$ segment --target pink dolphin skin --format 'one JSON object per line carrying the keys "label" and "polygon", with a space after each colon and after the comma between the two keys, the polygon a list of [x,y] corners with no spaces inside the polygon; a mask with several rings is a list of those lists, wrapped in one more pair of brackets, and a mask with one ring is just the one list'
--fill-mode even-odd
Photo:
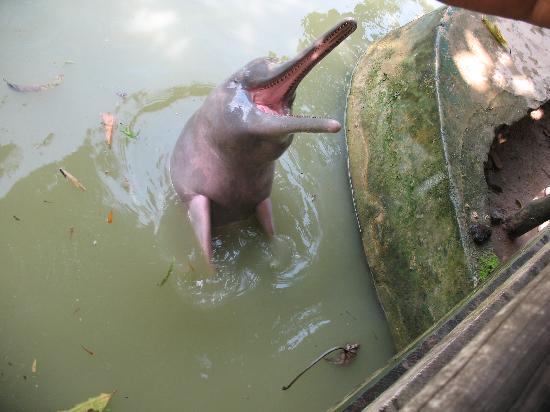
{"label": "pink dolphin skin", "polygon": [[274,228],[270,196],[274,175],[275,162],[291,144],[294,132],[329,133],[339,132],[341,125],[337,120],[311,117],[292,116],[291,109],[299,83],[316,64],[356,29],[357,25],[353,19],[346,19],[331,29],[293,59],[285,62],[270,58],[261,58],[253,60],[212,91],[201,106],[187,122],[175,146],[170,163],[170,173],[174,188],[188,209],[191,222],[205,256],[210,262],[212,257],[211,228],[255,216],[269,237],[274,234]]}

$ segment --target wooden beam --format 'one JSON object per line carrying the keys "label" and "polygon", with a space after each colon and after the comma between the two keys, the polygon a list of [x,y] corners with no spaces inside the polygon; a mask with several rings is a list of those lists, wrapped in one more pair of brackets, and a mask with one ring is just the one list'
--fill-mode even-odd
{"label": "wooden beam", "polygon": [[505,224],[505,228],[508,234],[511,238],[515,238],[527,233],[527,232],[550,219],[550,194],[542,198],[537,199],[529,203],[513,215],[507,218]]}
{"label": "wooden beam", "polygon": [[536,411],[550,402],[550,394],[547,389],[550,385],[550,265],[527,285],[524,290],[502,309],[481,332],[412,399],[404,406],[403,411],[471,411],[475,410],[494,411],[507,411],[529,405]]}

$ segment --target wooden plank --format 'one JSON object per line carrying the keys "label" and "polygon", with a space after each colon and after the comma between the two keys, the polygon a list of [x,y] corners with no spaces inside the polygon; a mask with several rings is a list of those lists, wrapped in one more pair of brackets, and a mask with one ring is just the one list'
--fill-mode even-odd
{"label": "wooden plank", "polygon": [[550,350],[550,267],[547,267],[515,298],[499,312],[490,323],[446,366],[440,371],[428,385],[404,407],[404,411],[432,410],[443,411],[468,411],[472,410],[497,411],[507,411],[523,398],[534,404],[538,402],[544,403],[548,394],[544,389],[545,382],[533,382],[532,377],[538,375],[545,379],[548,375],[544,366]]}

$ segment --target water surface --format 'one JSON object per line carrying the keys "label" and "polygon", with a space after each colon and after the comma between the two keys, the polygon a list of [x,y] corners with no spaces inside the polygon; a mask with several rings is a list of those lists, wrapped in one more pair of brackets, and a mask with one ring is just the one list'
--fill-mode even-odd
{"label": "water surface", "polygon": [[[38,93],[18,93],[0,84],[0,411],[52,411],[66,408],[96,394],[118,390],[111,403],[113,411],[322,410],[332,405],[370,373],[384,365],[394,350],[363,255],[348,184],[344,131],[334,135],[299,134],[277,165],[273,196],[277,236],[269,241],[252,221],[216,231],[214,239],[218,275],[208,277],[186,215],[171,186],[167,168],[170,152],[183,126],[211,89],[248,61],[264,55],[291,56],[344,17],[353,15],[359,22],[359,30],[313,70],[301,84],[294,107],[297,113],[330,116],[343,122],[348,84],[355,62],[373,40],[433,7],[432,2],[416,1],[276,1],[76,1],[9,1],[0,2],[0,75],[17,84],[45,84],[63,73],[63,84]],[[363,345],[357,360],[348,367],[320,364],[286,393],[280,388],[322,351],[349,341]],[[105,145],[99,113],[108,112],[140,135],[130,140],[117,128],[111,150]],[[87,189],[84,193],[71,185],[57,170],[62,167],[78,178]],[[174,260],[174,273],[162,287],[157,286]],[[112,209],[113,224],[105,222]]]}

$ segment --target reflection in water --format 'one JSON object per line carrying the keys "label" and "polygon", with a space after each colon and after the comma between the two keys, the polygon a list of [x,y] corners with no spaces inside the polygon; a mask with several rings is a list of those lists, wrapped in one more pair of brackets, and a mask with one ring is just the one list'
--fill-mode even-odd
{"label": "reflection in water", "polygon": [[17,166],[21,160],[22,156],[22,151],[20,147],[14,144],[8,144],[0,147],[0,177],[3,177],[5,175],[9,175],[13,171],[17,169]]}
{"label": "reflection in water", "polygon": [[331,323],[331,319],[324,319],[322,313],[322,303],[317,304],[306,308],[303,311],[292,315],[288,321],[284,322],[279,319],[275,322],[273,328],[278,331],[276,342],[273,343],[279,346],[279,352],[295,349],[304,339],[313,334],[320,328]]}

